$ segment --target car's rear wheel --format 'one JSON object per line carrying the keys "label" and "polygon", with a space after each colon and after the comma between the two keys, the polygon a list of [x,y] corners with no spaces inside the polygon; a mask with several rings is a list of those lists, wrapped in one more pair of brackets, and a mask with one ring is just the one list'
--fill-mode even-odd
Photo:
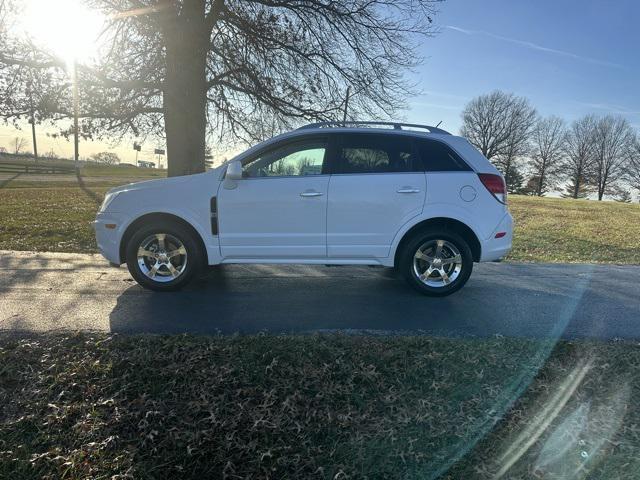
{"label": "car's rear wheel", "polygon": [[202,256],[197,240],[188,229],[178,224],[168,223],[162,225],[153,225],[142,227],[131,236],[126,247],[126,260],[129,271],[136,281],[142,286],[149,289],[159,291],[167,291],[178,290],[188,283],[199,270],[202,263]]}
{"label": "car's rear wheel", "polygon": [[409,284],[423,294],[431,296],[446,296],[460,289],[467,281],[473,269],[473,259],[471,249],[465,240],[455,232],[443,231],[423,231],[413,236],[406,244],[401,254],[398,267]]}

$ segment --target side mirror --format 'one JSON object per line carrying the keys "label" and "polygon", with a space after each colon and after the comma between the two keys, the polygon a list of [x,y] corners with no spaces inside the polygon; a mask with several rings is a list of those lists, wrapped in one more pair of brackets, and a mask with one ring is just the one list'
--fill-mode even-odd
{"label": "side mirror", "polygon": [[242,165],[240,161],[233,161],[227,166],[226,175],[225,179],[234,180],[238,180],[242,179]]}
{"label": "side mirror", "polygon": [[240,161],[234,161],[229,163],[226,170],[225,178],[223,182],[223,188],[230,190],[237,188],[237,180],[242,179],[242,165]]}

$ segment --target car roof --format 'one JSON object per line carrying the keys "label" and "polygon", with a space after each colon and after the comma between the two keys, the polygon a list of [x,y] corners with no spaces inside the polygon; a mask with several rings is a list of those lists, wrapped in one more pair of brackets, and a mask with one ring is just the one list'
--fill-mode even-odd
{"label": "car roof", "polygon": [[[311,135],[321,135],[326,136],[342,134],[369,134],[403,136],[440,141],[446,144],[462,157],[476,171],[480,173],[499,173],[497,169],[474,147],[463,137],[456,136],[435,127],[429,127],[437,131],[433,133],[411,129],[404,129],[392,127],[398,124],[383,122],[353,122],[353,126],[342,126],[340,121],[329,126],[325,124],[312,124],[275,136],[256,145],[241,153],[230,160],[243,160],[259,151],[281,142]],[[410,127],[414,126],[424,128],[430,128],[427,126],[408,124],[400,124]],[[373,128],[369,125],[383,125],[388,128]],[[362,124],[366,126],[358,126]]]}
{"label": "car roof", "polygon": [[395,130],[408,131],[406,130],[412,131],[417,129],[431,133],[438,134],[450,134],[446,130],[441,129],[437,126],[432,126],[423,124],[419,124],[399,122],[369,121],[327,121],[312,123],[298,128],[298,130],[337,128],[387,128],[391,127]]}

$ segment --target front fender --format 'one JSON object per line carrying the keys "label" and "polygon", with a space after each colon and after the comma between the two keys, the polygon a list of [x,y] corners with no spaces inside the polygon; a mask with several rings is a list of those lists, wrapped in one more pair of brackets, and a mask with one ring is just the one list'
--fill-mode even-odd
{"label": "front fender", "polygon": [[168,214],[179,218],[193,227],[201,238],[206,250],[208,264],[217,263],[220,257],[219,248],[217,241],[217,237],[213,237],[203,224],[200,213],[193,209],[166,205],[160,206],[156,205],[137,206],[133,211],[128,211],[125,218],[118,224],[117,232],[118,244],[120,245],[127,230],[134,222],[145,215],[154,214]]}

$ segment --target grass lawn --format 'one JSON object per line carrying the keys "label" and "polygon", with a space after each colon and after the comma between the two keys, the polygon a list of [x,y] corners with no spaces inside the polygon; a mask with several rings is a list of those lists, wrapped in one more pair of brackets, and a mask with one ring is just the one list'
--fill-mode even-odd
{"label": "grass lawn", "polygon": [[514,195],[509,197],[509,207],[515,221],[513,250],[508,259],[521,261],[618,263],[625,264],[640,264],[640,204],[632,204],[551,198],[540,198]]}
{"label": "grass lawn", "polygon": [[91,223],[94,219],[102,197],[109,187],[92,186],[85,191],[77,187],[31,188],[8,188],[0,189],[0,249],[69,252],[97,252],[93,229]]}
{"label": "grass lawn", "polygon": [[[83,169],[84,186],[80,188],[73,176],[63,176],[49,181],[33,180],[27,174],[9,181],[0,181],[0,249],[76,252],[95,252],[96,248],[90,223],[106,190],[111,187],[132,181],[162,177],[166,171],[125,166],[88,166]],[[518,261],[619,263],[626,264],[640,264],[640,204],[529,197],[510,195],[509,206],[515,220],[514,247],[507,260]]]}
{"label": "grass lawn", "polygon": [[574,478],[573,473],[592,478],[636,479],[640,466],[640,405],[636,400],[640,390],[640,346],[628,343],[560,343],[554,347],[550,341],[499,338],[462,340],[421,337],[369,337],[336,335],[203,337],[181,336],[109,336],[100,334],[0,337],[0,478],[208,478],[429,479],[441,473],[447,478],[490,478],[507,469],[507,478]]}
{"label": "grass lawn", "polygon": [[167,175],[167,169],[160,169],[142,168],[127,164],[121,164],[116,166],[112,166],[96,164],[88,164],[81,168],[81,175],[87,177],[120,177],[124,178],[128,181],[133,178],[146,178],[150,179],[155,178],[165,178]]}

